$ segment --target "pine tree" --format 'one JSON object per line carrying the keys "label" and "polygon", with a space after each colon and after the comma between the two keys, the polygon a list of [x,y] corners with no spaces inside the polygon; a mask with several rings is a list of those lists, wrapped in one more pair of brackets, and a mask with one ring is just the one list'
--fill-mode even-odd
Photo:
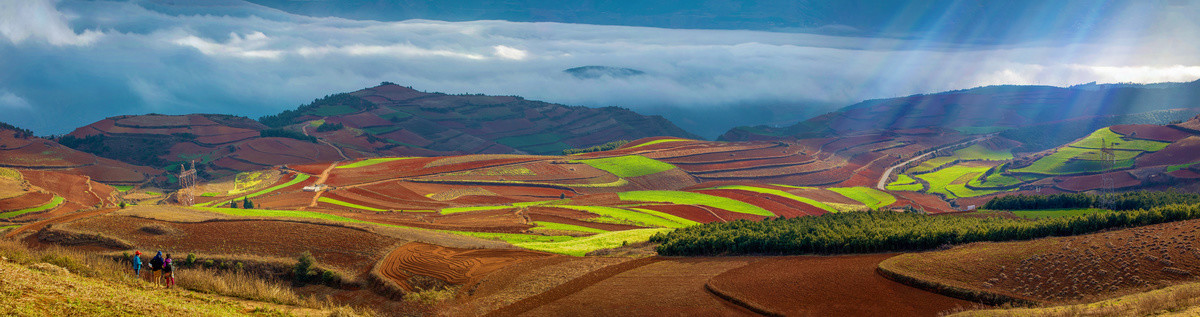
{"label": "pine tree", "polygon": [[253,203],[248,198],[244,198],[243,204],[243,208],[246,209],[251,209],[255,208]]}

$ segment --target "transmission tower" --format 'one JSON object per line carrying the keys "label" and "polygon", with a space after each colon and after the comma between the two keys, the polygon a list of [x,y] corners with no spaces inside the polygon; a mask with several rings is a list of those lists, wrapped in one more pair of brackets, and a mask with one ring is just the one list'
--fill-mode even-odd
{"label": "transmission tower", "polygon": [[192,168],[187,170],[185,165],[181,163],[181,170],[178,178],[180,182],[181,188],[178,195],[178,199],[180,203],[186,206],[191,206],[194,202],[194,188],[197,182],[196,177],[195,161],[194,160],[190,162]]}
{"label": "transmission tower", "polygon": [[1100,150],[1100,154],[1102,171],[1102,185],[1100,190],[1101,198],[1100,204],[1107,208],[1112,208],[1113,203],[1110,199],[1107,194],[1111,193],[1116,184],[1108,172],[1115,167],[1116,156],[1114,148],[1109,146],[1107,140],[1102,139],[1102,145]]}

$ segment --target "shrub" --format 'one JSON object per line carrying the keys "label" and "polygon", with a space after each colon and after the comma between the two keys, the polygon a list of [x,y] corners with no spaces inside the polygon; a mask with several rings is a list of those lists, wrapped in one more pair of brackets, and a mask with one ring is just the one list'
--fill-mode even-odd
{"label": "shrub", "polygon": [[309,251],[304,251],[298,258],[293,272],[294,278],[296,282],[302,284],[308,281],[309,277],[314,266],[315,260]]}

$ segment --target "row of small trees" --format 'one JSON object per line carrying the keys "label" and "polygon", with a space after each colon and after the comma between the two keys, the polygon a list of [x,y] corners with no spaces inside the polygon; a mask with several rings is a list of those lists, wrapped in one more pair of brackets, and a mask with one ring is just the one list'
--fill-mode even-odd
{"label": "row of small trees", "polygon": [[607,143],[586,148],[563,149],[563,155],[570,155],[574,154],[594,152],[605,151],[615,149],[624,145],[625,145],[631,142],[627,140],[619,140],[615,141],[607,142]]}
{"label": "row of small trees", "polygon": [[1046,218],[1034,220],[948,216],[928,216],[884,211],[841,213],[787,219],[777,218],[761,221],[738,221],[698,225],[652,236],[650,241],[662,244],[656,250],[663,255],[729,255],[752,254],[827,254],[860,253],[920,250],[936,248],[944,245],[986,241],[1002,241],[1084,234],[1113,228],[1144,225],[1200,218],[1200,205],[1170,205],[1151,209],[1090,214],[1072,217]]}
{"label": "row of small trees", "polygon": [[1200,194],[1175,192],[1164,192],[1136,191],[1138,192],[1114,193],[1097,195],[1080,193],[1071,193],[1047,195],[1013,195],[995,198],[983,205],[983,209],[1007,210],[1062,209],[1075,208],[1097,208],[1117,210],[1127,210],[1144,209],[1175,204],[1193,204],[1200,203]]}
{"label": "row of small trees", "polygon": [[[241,203],[241,208],[246,209],[254,209],[255,207],[254,203],[247,198],[244,198],[242,202]],[[231,200],[230,203],[229,208],[239,208],[239,203],[235,200]]]}

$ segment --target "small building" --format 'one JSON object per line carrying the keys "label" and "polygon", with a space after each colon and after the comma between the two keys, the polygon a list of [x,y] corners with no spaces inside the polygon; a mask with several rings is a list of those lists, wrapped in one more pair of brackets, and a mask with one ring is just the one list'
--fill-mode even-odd
{"label": "small building", "polygon": [[317,185],[304,186],[302,190],[306,192],[317,192],[322,191],[328,188],[328,186],[324,184],[315,184]]}

